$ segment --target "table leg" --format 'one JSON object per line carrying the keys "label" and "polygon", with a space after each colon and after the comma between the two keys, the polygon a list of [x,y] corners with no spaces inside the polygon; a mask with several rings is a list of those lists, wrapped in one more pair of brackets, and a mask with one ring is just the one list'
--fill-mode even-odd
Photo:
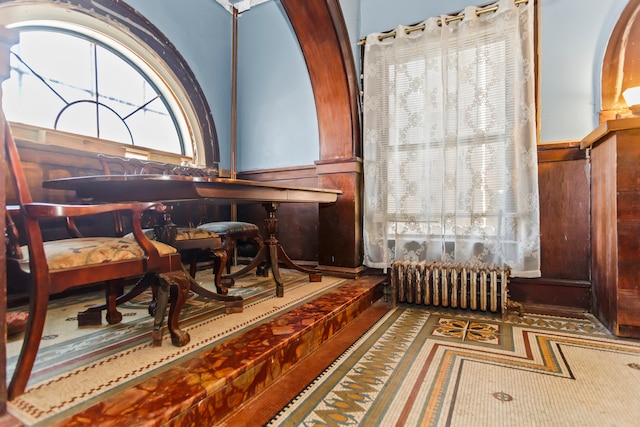
{"label": "table leg", "polygon": [[243,298],[238,295],[228,295],[228,291],[226,283],[230,280],[232,286],[233,284],[233,279],[227,279],[226,282],[222,276],[222,272],[226,265],[227,252],[222,249],[213,251],[217,258],[215,269],[215,284],[217,292],[214,292],[202,286],[195,280],[191,274],[188,274],[190,282],[190,289],[194,292],[199,295],[213,300],[220,301],[225,303],[225,314],[243,312]]}
{"label": "table leg", "polygon": [[278,229],[278,220],[275,216],[280,203],[264,203],[263,206],[268,214],[265,223],[268,238],[264,240],[264,244],[250,264],[238,271],[230,275],[223,276],[223,278],[230,277],[236,277],[245,273],[255,268],[263,262],[267,264],[266,272],[270,268],[273,274],[276,285],[276,295],[281,298],[284,294],[284,284],[279,269],[279,261],[282,261],[287,267],[309,274],[309,280],[312,282],[318,282],[322,280],[322,273],[316,270],[303,267],[293,262],[279,243],[276,237]]}

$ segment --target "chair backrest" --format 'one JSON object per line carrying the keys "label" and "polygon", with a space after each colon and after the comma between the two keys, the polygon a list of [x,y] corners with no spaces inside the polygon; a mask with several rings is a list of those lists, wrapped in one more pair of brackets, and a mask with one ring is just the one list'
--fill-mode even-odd
{"label": "chair backrest", "polygon": [[20,205],[33,202],[30,192],[28,183],[25,176],[19,156],[17,147],[9,126],[3,112],[2,115],[2,131],[4,135],[5,142],[6,162],[13,177],[13,181],[17,199]]}
{"label": "chair backrest", "polygon": [[98,158],[102,165],[104,173],[108,175],[128,175],[151,174],[172,175],[172,169],[176,166],[171,164],[133,158],[110,156],[102,154],[98,154]]}
{"label": "chair backrest", "polygon": [[[8,169],[11,173],[17,200],[21,208],[24,206],[33,202],[28,183],[21,162],[16,144],[9,125],[3,112],[2,111],[1,124],[5,142],[5,151],[6,155],[5,159]],[[37,220],[32,219],[28,217],[23,217],[23,226],[26,232],[26,241],[32,251],[32,258],[39,258],[46,259],[44,251],[42,232]],[[16,259],[22,259],[22,254],[19,248],[22,243],[10,214],[10,208],[6,207],[5,215],[6,215],[5,235],[7,251],[7,256]],[[38,266],[31,261],[31,267],[33,274],[49,274],[45,262]]]}
{"label": "chair backrest", "polygon": [[142,159],[113,156],[102,154],[98,154],[98,158],[102,165],[104,173],[108,175],[126,175],[149,174],[195,176],[199,177],[217,176],[216,171],[211,169],[199,168],[172,164]]}
{"label": "chair backrest", "polygon": [[[98,154],[98,158],[102,164],[103,170],[106,175],[126,175],[149,174],[174,175],[200,177],[217,177],[217,170],[177,165],[142,159],[121,157],[102,154]],[[182,209],[181,212],[174,212],[179,216],[184,214],[184,223],[191,228],[203,222],[207,211],[207,206],[205,202],[201,201],[194,201],[190,203],[181,202]],[[121,233],[125,233],[126,226],[122,222],[121,218],[116,217],[116,230]],[[165,220],[170,220],[172,213],[170,209],[165,215]],[[196,213],[193,212],[195,206]],[[171,207],[170,202],[167,206]]]}

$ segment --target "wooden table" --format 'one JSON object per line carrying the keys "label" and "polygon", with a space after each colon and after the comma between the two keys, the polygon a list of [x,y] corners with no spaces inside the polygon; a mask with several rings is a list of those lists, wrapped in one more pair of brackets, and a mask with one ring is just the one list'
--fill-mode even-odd
{"label": "wooden table", "polygon": [[335,203],[341,190],[292,186],[245,180],[210,177],[200,177],[173,175],[97,175],[93,176],[74,177],[43,181],[43,187],[49,189],[73,190],[80,199],[95,202],[142,201],[152,201],[173,202],[198,199],[205,199],[211,203],[223,204],[256,203],[262,204],[267,213],[265,224],[268,235],[263,246],[250,264],[241,270],[225,277],[234,278],[256,267],[264,261],[272,271],[276,285],[276,295],[280,297],[284,294],[283,281],[279,271],[278,262],[282,261],[286,266],[309,274],[310,281],[320,281],[322,276],[319,271],[302,267],[292,261],[277,240],[278,222],[276,212],[280,203]]}

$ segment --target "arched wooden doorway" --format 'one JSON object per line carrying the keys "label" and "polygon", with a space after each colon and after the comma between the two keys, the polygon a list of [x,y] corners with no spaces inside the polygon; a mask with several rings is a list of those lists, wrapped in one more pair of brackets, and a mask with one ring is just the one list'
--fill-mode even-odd
{"label": "arched wooden doorway", "polygon": [[602,76],[602,107],[600,115],[600,122],[613,119],[619,114],[629,114],[629,109],[621,94],[629,87],[640,86],[640,0],[630,0],[623,11],[612,33],[603,59]]}

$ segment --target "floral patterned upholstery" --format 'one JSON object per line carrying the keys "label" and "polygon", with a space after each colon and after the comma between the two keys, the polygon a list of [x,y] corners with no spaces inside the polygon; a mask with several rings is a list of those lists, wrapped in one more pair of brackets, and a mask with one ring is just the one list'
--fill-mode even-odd
{"label": "floral patterned upholstery", "polygon": [[177,230],[176,241],[185,240],[197,239],[210,238],[218,238],[219,236],[215,232],[207,230],[196,228],[186,228],[178,227]]}
{"label": "floral patterned upholstery", "polygon": [[[195,228],[182,227],[178,227],[176,236],[175,241],[182,241],[196,239],[214,239],[220,237],[215,232],[207,230]],[[144,229],[143,231],[149,240],[155,241],[156,237],[154,229]],[[133,234],[130,233],[125,236],[127,238],[133,238]]]}
{"label": "floral patterned upholstery", "polygon": [[[141,258],[145,256],[143,249],[134,239],[128,238],[94,237],[88,237],[44,242],[44,248],[50,270],[64,269],[108,262]],[[176,248],[156,241],[152,241],[161,256],[176,252]],[[29,257],[28,246],[21,246],[22,255],[21,266],[26,272],[29,267]]]}

